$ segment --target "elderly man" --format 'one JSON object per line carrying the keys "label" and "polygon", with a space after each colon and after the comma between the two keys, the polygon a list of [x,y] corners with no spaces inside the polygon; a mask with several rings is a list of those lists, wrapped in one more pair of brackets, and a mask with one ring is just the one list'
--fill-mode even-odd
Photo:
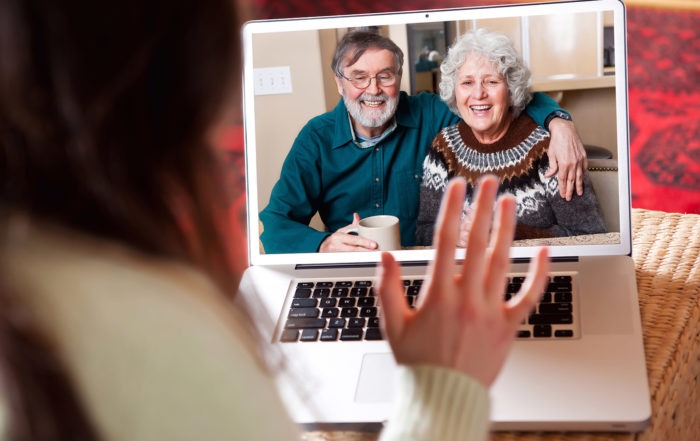
{"label": "elderly man", "polygon": [[[370,32],[354,31],[345,35],[336,48],[332,62],[337,87],[342,99],[334,110],[311,119],[299,133],[284,163],[279,180],[273,188],[269,204],[259,215],[264,228],[260,238],[266,253],[353,251],[376,251],[376,242],[344,232],[365,217],[380,214],[391,214],[399,217],[402,246],[415,245],[416,223],[424,157],[433,139],[442,128],[455,124],[460,120],[437,95],[424,93],[412,97],[399,90],[404,52],[389,39]],[[578,194],[582,193],[582,171],[586,161],[583,146],[568,115],[544,94],[538,92],[525,110],[536,122],[551,131],[549,177],[558,172],[562,197],[571,198],[576,183]],[[317,211],[329,232],[318,231],[307,225]]]}

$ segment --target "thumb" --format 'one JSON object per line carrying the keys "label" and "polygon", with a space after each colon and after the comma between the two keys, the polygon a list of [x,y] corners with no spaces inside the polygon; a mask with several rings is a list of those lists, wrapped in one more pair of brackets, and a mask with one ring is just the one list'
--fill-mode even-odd
{"label": "thumb", "polygon": [[345,233],[348,229],[356,226],[359,225],[360,219],[359,214],[355,212],[354,214],[353,212],[353,221],[349,224],[337,230],[337,232]]}
{"label": "thumb", "polygon": [[548,156],[549,164],[548,169],[545,175],[545,177],[549,178],[553,176],[557,173],[558,169],[558,166],[556,160],[553,155],[549,154]]}

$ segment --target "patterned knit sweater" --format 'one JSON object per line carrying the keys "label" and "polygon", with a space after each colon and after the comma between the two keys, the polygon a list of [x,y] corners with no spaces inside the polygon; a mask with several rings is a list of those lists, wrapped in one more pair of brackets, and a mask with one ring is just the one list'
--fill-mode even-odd
{"label": "patterned knit sweater", "polygon": [[607,232],[606,227],[588,175],[584,173],[584,191],[582,197],[575,194],[570,202],[560,197],[556,175],[549,179],[544,176],[548,167],[547,151],[549,144],[549,134],[526,114],[522,113],[511,125],[504,137],[492,144],[483,144],[477,141],[470,128],[463,122],[444,128],[435,138],[424,161],[417,229],[417,245],[432,245],[433,230],[439,207],[448,180],[455,176],[463,176],[467,182],[465,207],[474,201],[475,187],[481,175],[492,174],[499,178],[499,194],[510,193],[517,199],[517,223],[515,239],[566,236]]}

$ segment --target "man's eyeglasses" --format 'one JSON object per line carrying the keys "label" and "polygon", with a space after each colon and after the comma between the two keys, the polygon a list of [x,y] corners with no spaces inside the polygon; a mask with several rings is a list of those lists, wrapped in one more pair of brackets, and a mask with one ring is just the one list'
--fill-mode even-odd
{"label": "man's eyeglasses", "polygon": [[353,86],[359,89],[365,89],[371,84],[371,80],[374,78],[378,86],[382,86],[387,87],[392,86],[397,82],[398,75],[390,71],[385,71],[373,76],[362,74],[357,74],[348,78],[343,75],[341,77],[351,82]]}

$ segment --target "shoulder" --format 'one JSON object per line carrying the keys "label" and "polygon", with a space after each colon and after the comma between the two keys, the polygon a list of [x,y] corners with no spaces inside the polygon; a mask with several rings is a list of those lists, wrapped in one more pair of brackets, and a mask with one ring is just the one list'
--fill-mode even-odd
{"label": "shoulder", "polygon": [[275,391],[250,350],[251,345],[227,301],[206,276],[187,265],[152,257],[112,242],[81,236],[39,231],[21,244],[21,249],[11,245],[2,249],[1,263],[3,272],[10,270],[12,291],[21,294],[43,330],[51,337],[100,431],[109,439],[122,440],[161,439],[172,435],[177,440],[197,437],[221,439],[246,432],[246,419],[254,417],[239,397],[254,396],[276,403]]}

